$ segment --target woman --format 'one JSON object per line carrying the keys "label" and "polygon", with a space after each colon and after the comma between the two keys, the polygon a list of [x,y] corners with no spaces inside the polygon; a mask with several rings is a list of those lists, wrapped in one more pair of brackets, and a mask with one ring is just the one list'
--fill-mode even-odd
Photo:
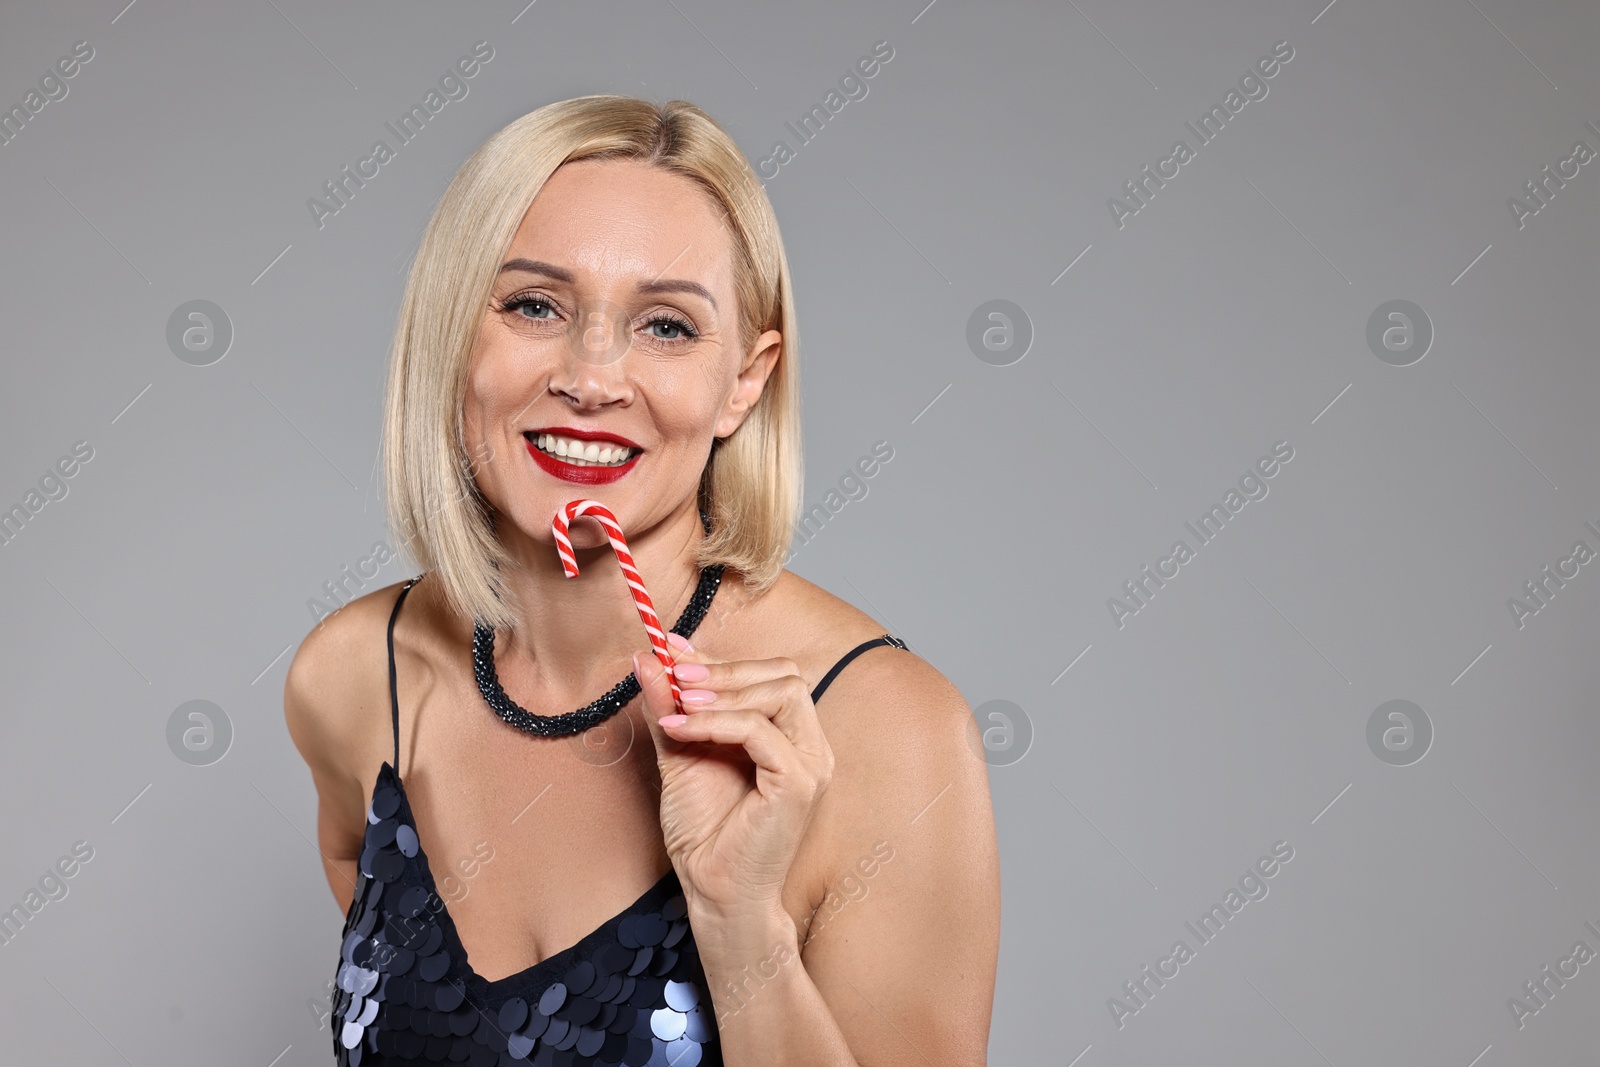
{"label": "woman", "polygon": [[[497,132],[462,166],[437,206],[410,277],[393,352],[385,428],[386,486],[393,523],[424,574],[352,602],[317,626],[297,652],[285,688],[287,724],[319,791],[319,839],[329,883],[347,918],[333,1017],[336,1057],[350,1064],[445,1060],[475,1064],[967,1065],[984,1063],[998,948],[998,856],[987,781],[970,710],[949,681],[859,610],[782,568],[799,507],[800,467],[795,317],[789,276],[772,208],[747,161],[714,121],[692,105],[593,95],[541,107]],[[550,525],[558,508],[586,497],[614,512],[674,647],[684,713],[680,715],[602,530],[590,517],[570,525],[580,576],[565,578]]]}

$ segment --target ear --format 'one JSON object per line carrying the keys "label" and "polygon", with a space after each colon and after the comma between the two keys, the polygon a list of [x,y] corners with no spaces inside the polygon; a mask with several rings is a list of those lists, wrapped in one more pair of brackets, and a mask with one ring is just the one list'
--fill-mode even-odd
{"label": "ear", "polygon": [[715,434],[717,438],[726,438],[739,428],[762,395],[766,382],[780,357],[782,348],[782,336],[778,331],[770,330],[760,335],[745,358],[734,389],[718,418]]}

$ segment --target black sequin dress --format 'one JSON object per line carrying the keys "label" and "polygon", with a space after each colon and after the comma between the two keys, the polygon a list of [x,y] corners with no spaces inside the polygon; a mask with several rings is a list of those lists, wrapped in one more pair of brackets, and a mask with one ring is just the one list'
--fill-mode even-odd
{"label": "black sequin dress", "polygon": [[[372,795],[354,895],[346,920],[331,1017],[336,1064],[352,1067],[424,1062],[468,1064],[477,1067],[530,1063],[536,1067],[722,1067],[713,1006],[694,941],[678,874],[673,868],[637,900],[575,944],[515,974],[491,981],[473,972],[445,902],[437,890],[397,768],[399,756],[398,698],[393,653],[393,623],[415,578],[400,591],[390,620],[388,641],[395,761],[381,764]],[[814,701],[851,659],[879,643],[905,648],[898,639],[885,635],[856,647],[833,667],[813,692]]]}

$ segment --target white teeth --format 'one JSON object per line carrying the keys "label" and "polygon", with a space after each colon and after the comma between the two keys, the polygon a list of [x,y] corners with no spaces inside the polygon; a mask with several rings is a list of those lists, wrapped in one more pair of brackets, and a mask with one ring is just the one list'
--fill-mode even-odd
{"label": "white teeth", "polygon": [[629,447],[566,438],[547,433],[535,435],[535,445],[542,451],[576,465],[615,466],[627,461],[634,452]]}

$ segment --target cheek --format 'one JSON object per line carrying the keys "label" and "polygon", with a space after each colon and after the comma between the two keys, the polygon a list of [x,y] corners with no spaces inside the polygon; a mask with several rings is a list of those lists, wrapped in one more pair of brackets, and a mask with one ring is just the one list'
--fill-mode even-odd
{"label": "cheek", "polygon": [[653,418],[663,436],[682,439],[708,437],[715,432],[716,423],[731,387],[714,361],[708,360],[703,363],[665,367],[651,377],[650,394],[656,402],[652,409]]}
{"label": "cheek", "polygon": [[521,449],[521,442],[509,439],[510,428],[519,410],[527,406],[525,377],[519,383],[509,374],[506,361],[488,357],[474,360],[468,374],[462,408],[462,436],[467,456],[473,457],[474,476],[485,489],[496,484],[497,461],[509,451],[514,453]]}
{"label": "cheek", "polygon": [[465,429],[469,435],[508,417],[527,404],[523,395],[528,389],[528,369],[526,362],[513,358],[514,354],[495,344],[482,344],[475,353],[468,372],[464,402]]}

